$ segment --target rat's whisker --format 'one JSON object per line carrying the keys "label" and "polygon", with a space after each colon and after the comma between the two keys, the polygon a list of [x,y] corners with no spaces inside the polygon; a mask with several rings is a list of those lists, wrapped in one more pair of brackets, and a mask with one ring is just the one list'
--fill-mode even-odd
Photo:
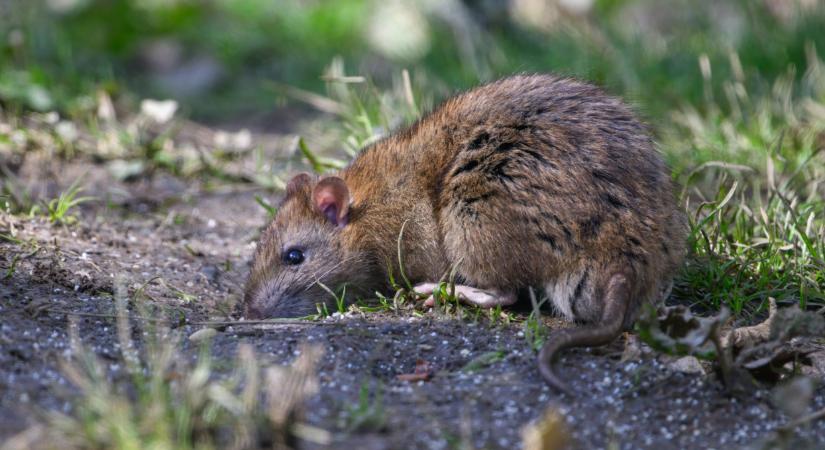
{"label": "rat's whisker", "polygon": [[304,291],[309,289],[323,278],[333,271],[337,269],[346,263],[356,260],[356,257],[348,257],[338,263],[324,272],[323,274],[319,275],[316,273],[312,275],[313,280],[306,285],[303,290]]}

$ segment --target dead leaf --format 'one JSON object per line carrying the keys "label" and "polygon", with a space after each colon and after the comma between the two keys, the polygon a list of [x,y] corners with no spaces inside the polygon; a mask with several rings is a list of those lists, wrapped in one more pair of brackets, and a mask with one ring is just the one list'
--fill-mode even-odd
{"label": "dead leaf", "polygon": [[730,315],[726,309],[715,316],[707,318],[696,317],[687,308],[679,306],[659,309],[656,313],[648,311],[639,322],[638,328],[640,337],[655,349],[666,354],[678,356],[692,355],[702,359],[709,359],[717,362],[727,389],[730,393],[747,395],[762,382],[776,383],[789,376],[801,368],[803,373],[816,373],[816,361],[811,357],[824,348],[814,340],[825,336],[825,318],[819,313],[804,311],[795,306],[778,309],[775,300],[770,299],[770,316],[760,324],[734,329],[723,336],[719,336],[720,328]]}
{"label": "dead leaf", "polygon": [[732,330],[722,337],[722,343],[724,347],[742,348],[749,347],[764,342],[770,338],[772,324],[776,316],[777,308],[775,298],[769,297],[769,314],[766,320],[756,325],[744,327],[736,328]]}
{"label": "dead leaf", "polygon": [[794,370],[783,368],[788,362],[795,362],[810,365],[808,356],[821,348],[803,338],[791,341],[769,341],[741,352],[736,358],[735,364],[746,369],[755,377],[761,381],[776,382],[786,375],[792,374]]}
{"label": "dead leaf", "polygon": [[422,359],[416,361],[414,373],[410,374],[400,374],[395,377],[399,380],[402,381],[416,382],[414,381],[428,381],[434,374],[434,369],[430,363]]}
{"label": "dead leaf", "polygon": [[812,338],[819,338],[825,335],[825,317],[815,312],[802,311],[797,305],[778,309],[774,309],[767,320],[758,326],[762,326],[760,333],[764,336],[765,323],[769,330],[767,340],[757,343],[752,339],[746,342],[748,345],[744,349],[734,348],[738,353],[735,360],[735,364],[748,370],[753,376],[762,381],[776,382],[793,373],[793,368],[784,368],[787,363],[792,362],[814,367],[815,361],[809,356],[822,350],[822,346],[816,344]]}
{"label": "dead leaf", "polygon": [[656,311],[648,310],[639,321],[638,328],[640,338],[646,343],[658,351],[671,355],[682,356],[692,355],[702,359],[713,359],[717,356],[713,338],[719,328],[726,322],[730,315],[729,310],[725,307],[716,316],[708,317],[695,316],[689,309],[683,306],[662,307]]}

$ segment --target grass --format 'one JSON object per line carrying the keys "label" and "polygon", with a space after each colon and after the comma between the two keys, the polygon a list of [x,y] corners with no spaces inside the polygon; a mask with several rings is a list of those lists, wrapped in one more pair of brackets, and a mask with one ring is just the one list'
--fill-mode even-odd
{"label": "grass", "polygon": [[[320,444],[329,442],[328,432],[301,423],[301,409],[304,398],[315,393],[314,368],[320,356],[318,348],[305,347],[292,365],[288,367],[261,365],[250,346],[240,345],[233,374],[217,376],[208,343],[202,345],[193,363],[183,346],[179,333],[159,326],[143,330],[147,337],[140,346],[133,340],[124,300],[119,296],[117,332],[121,354],[118,362],[128,381],[115,383],[109,370],[80,340],[77,322],[70,327],[72,358],[63,363],[63,373],[80,391],[73,416],[50,411],[48,428],[30,444],[39,448],[49,448],[59,441],[61,448],[117,448],[126,449],[159,448],[173,449],[246,448],[264,446],[287,448],[299,437]],[[284,392],[285,384],[295,389]]]}
{"label": "grass", "polygon": [[13,276],[16,270],[17,266],[18,263],[20,259],[20,255],[14,255],[12,259],[11,263],[5,273],[4,278],[8,280],[9,279]]}
{"label": "grass", "polygon": [[[682,197],[691,216],[690,259],[677,284],[676,297],[713,311],[726,304],[737,314],[766,308],[768,297],[775,297],[781,303],[798,303],[801,307],[825,305],[825,205],[821,182],[825,165],[825,117],[818,113],[825,105],[825,78],[821,62],[813,51],[809,53],[811,59],[803,82],[795,84],[789,76],[776,80],[770,96],[762,98],[750,95],[742,86],[734,90],[740,93],[726,105],[711,103],[703,115],[691,108],[675,112],[673,124],[662,146],[675,168],[683,188]],[[722,115],[723,106],[738,113]]]}
{"label": "grass", "polygon": [[344,165],[343,161],[336,159],[324,158],[318,156],[309,149],[303,138],[299,138],[298,142],[298,146],[303,156],[304,156],[315,173],[322,174],[329,171],[342,168]]}
{"label": "grass", "polygon": [[523,326],[524,328],[523,332],[529,348],[535,352],[539,352],[544,343],[548,333],[548,329],[541,320],[542,315],[541,308],[546,301],[544,297],[541,302],[537,301],[534,291],[531,288],[530,295],[532,310],[528,317],[524,322]]}
{"label": "grass", "polygon": [[341,416],[339,426],[343,429],[351,433],[361,431],[381,432],[385,429],[387,420],[387,414],[382,398],[380,385],[372,393],[367,383],[360,385],[358,399],[356,404],[348,406]]}
{"label": "grass", "polygon": [[8,214],[23,214],[34,215],[37,211],[37,207],[36,203],[31,197],[30,193],[15,179],[14,175],[9,172],[3,171],[3,175],[5,179],[0,187],[0,202],[1,210]]}
{"label": "grass", "polygon": [[255,201],[267,212],[267,216],[271,219],[269,220],[274,219],[277,213],[277,207],[273,205],[265,199],[259,195],[255,195]]}
{"label": "grass", "polygon": [[26,189],[17,182],[12,176],[4,180],[3,189],[4,195],[0,195],[0,199],[3,203],[0,212],[12,215],[22,214],[31,217],[41,215],[47,218],[50,223],[70,225],[76,223],[79,219],[71,212],[80,204],[95,200],[93,196],[77,196],[83,191],[79,178],[59,194],[57,198],[37,202]]}
{"label": "grass", "polygon": [[45,203],[46,214],[50,222],[54,224],[71,224],[77,222],[77,217],[69,213],[73,208],[80,204],[95,199],[92,197],[77,197],[82,189],[79,184],[79,180],[77,180],[63,192],[59,194],[58,198],[50,200]]}
{"label": "grass", "polygon": [[[345,284],[341,286],[337,289],[337,292],[319,281],[317,284],[332,297],[335,303],[336,312],[340,314],[345,314],[347,311],[347,302],[346,291],[347,285]],[[319,317],[328,317],[330,314],[326,303],[321,303],[316,305]]]}
{"label": "grass", "polygon": [[495,351],[487,352],[477,356],[470,361],[461,368],[461,372],[474,372],[493,364],[504,360],[507,354],[506,350],[497,350]]}

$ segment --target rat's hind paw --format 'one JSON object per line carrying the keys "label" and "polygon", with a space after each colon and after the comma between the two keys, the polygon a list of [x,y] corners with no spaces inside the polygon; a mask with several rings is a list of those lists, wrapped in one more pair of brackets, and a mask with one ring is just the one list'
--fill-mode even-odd
{"label": "rat's hind paw", "polygon": [[[502,293],[493,290],[489,291],[463,285],[455,285],[455,295],[462,303],[478,306],[482,308],[492,308],[500,305],[505,306],[510,305],[516,302],[517,298],[515,293]],[[414,286],[414,291],[418,294],[430,296],[424,301],[424,306],[430,307],[434,305],[435,301],[432,293],[440,286],[436,283],[422,283]]]}

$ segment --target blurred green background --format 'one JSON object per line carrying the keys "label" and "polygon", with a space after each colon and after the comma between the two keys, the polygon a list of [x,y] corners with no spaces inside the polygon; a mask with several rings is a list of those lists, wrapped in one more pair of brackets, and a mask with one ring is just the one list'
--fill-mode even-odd
{"label": "blurred green background", "polygon": [[[662,113],[687,103],[701,107],[708,96],[724,97],[724,81],[743,76],[749,90],[768,90],[776,77],[796,66],[796,77],[803,77],[809,50],[820,53],[825,49],[824,10],[817,0],[557,0],[113,0],[1,0],[0,9],[0,102],[7,107],[69,111],[84,107],[84,96],[102,86],[114,94],[177,98],[193,118],[215,121],[274,108],[285,102],[280,83],[322,93],[324,69],[336,55],[342,57],[348,74],[367,75],[378,84],[386,83],[402,68],[410,69],[414,86],[439,98],[452,91],[515,72],[552,71],[593,81],[637,104],[654,122]],[[710,79],[703,78],[699,60],[707,57]],[[738,56],[738,63],[730,64],[732,55]]]}
{"label": "blurred green background", "polygon": [[[817,0],[244,0],[0,0],[0,151],[20,160],[38,148],[73,162],[81,157],[106,164],[115,179],[129,181],[164,171],[206,184],[241,181],[278,193],[294,170],[310,168],[321,173],[344,165],[360,148],[416,117],[453,92],[515,72],[551,71],[592,81],[631,102],[651,127],[680,187],[680,201],[691,216],[690,256],[673,294],[685,302],[716,308],[724,304],[736,311],[765,309],[768,297],[802,305],[825,305],[825,41],[825,2]],[[14,213],[33,212],[28,191],[7,180],[0,194]],[[242,131],[230,139],[220,131],[194,147],[185,135],[225,129]],[[285,131],[305,136],[306,140],[273,141]],[[140,100],[170,98],[179,103],[147,103]],[[242,151],[227,151],[233,141]]]}

